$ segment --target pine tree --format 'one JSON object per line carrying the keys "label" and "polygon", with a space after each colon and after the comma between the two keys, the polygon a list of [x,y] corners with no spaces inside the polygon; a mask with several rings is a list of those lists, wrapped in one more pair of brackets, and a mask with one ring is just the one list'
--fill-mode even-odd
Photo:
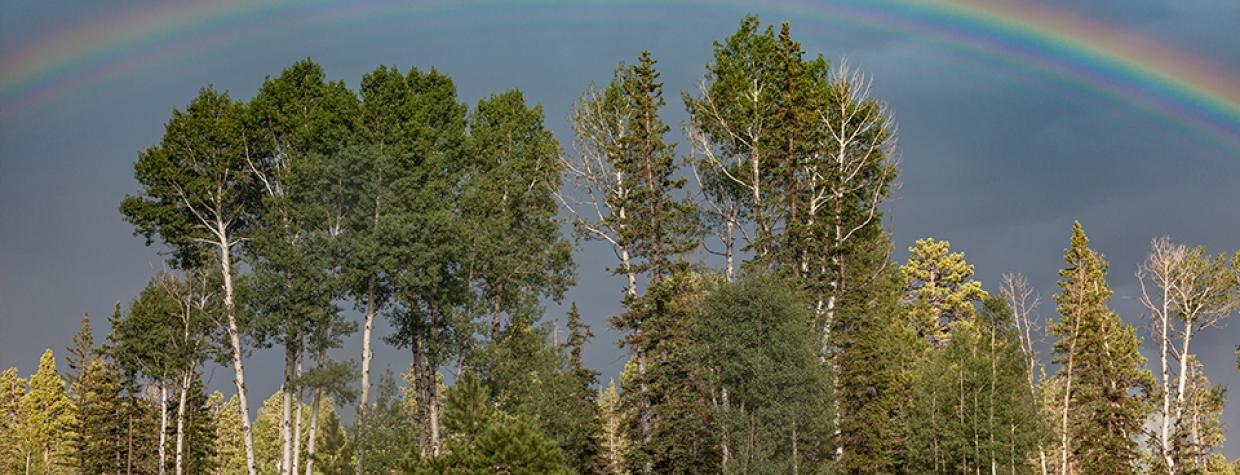
{"label": "pine tree", "polygon": [[854,262],[857,269],[867,269],[873,277],[864,286],[857,282],[850,283],[851,292],[843,294],[832,347],[835,371],[834,401],[838,401],[839,413],[834,444],[836,450],[835,471],[843,473],[888,473],[901,471],[907,462],[909,425],[922,422],[908,420],[916,359],[924,352],[925,342],[910,329],[898,301],[904,281],[894,268],[880,266],[883,246],[876,246],[871,255],[864,256],[869,266]]}
{"label": "pine tree", "polygon": [[380,377],[376,386],[376,399],[374,405],[364,414],[366,430],[355,441],[360,446],[358,452],[363,461],[362,473],[390,473],[398,470],[405,461],[418,458],[418,452],[416,432],[409,425],[413,412],[403,406],[396,383],[390,370]]}
{"label": "pine tree", "polygon": [[913,328],[936,347],[941,347],[947,343],[957,326],[972,324],[975,317],[974,304],[987,296],[980,282],[972,279],[973,267],[965,261],[963,252],[950,253],[950,242],[928,238],[918,240],[909,249],[909,262],[900,268],[906,282],[904,299],[906,303]]}
{"label": "pine tree", "polygon": [[72,441],[74,435],[72,431],[77,419],[77,411],[57,370],[53,353],[49,348],[41,356],[37,372],[29,378],[29,391],[22,396],[18,406],[19,427],[18,432],[19,442],[17,447],[24,473],[62,473],[70,471],[74,463]]}
{"label": "pine tree", "polygon": [[1060,271],[1060,293],[1054,296],[1061,319],[1050,326],[1052,333],[1060,338],[1054,342],[1054,361],[1064,368],[1056,377],[1063,380],[1064,389],[1060,409],[1061,471],[1075,470],[1085,473],[1131,473],[1140,459],[1136,440],[1150,408],[1148,398],[1153,388],[1153,377],[1145,367],[1145,358],[1139,353],[1139,341],[1134,330],[1106,306],[1111,294],[1105,280],[1107,265],[1101,256],[1091,248],[1081,225],[1077,221],[1065,259],[1069,266]]}

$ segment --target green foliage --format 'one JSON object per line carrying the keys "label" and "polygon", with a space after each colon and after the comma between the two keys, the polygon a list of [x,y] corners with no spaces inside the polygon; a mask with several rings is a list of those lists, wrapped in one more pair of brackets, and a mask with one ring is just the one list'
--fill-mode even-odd
{"label": "green foliage", "polygon": [[470,448],[481,435],[485,429],[498,419],[499,414],[493,404],[488,390],[477,377],[472,370],[466,369],[458,377],[456,384],[446,392],[444,411],[444,428],[448,431],[449,447]]}
{"label": "green foliage", "polygon": [[20,403],[27,390],[25,381],[20,377],[16,368],[8,368],[0,377],[0,471],[16,473],[24,470],[24,461],[20,445],[22,441]]}
{"label": "green foliage", "polygon": [[919,367],[913,391],[914,406],[909,415],[909,469],[917,473],[960,473],[994,469],[1001,473],[1032,473],[1034,467],[1030,465],[1043,430],[1027,387],[1025,359],[1019,348],[1018,334],[1013,326],[1011,311],[1003,301],[995,298],[986,298],[977,324],[958,327],[950,341],[939,351],[933,351]]}
{"label": "green foliage", "polygon": [[1078,470],[1090,473],[1129,473],[1135,469],[1140,457],[1136,438],[1150,410],[1149,397],[1155,383],[1139,350],[1139,341],[1134,330],[1106,306],[1111,292],[1105,281],[1107,264],[1097,252],[1088,247],[1088,239],[1078,221],[1075,225],[1070,247],[1064,251],[1068,266],[1060,271],[1060,293],[1054,296],[1061,319],[1050,326],[1051,332],[1060,338],[1054,342],[1054,362],[1065,367],[1056,378],[1063,378],[1070,388],[1067,396],[1070,463]]}
{"label": "green foliage", "polygon": [[405,461],[417,458],[417,443],[415,431],[411,429],[409,421],[413,414],[403,406],[393,374],[389,370],[380,377],[376,386],[376,402],[364,413],[365,420],[358,423],[365,425],[365,431],[357,441],[363,455],[362,473],[390,473],[397,470]]}
{"label": "green foliage", "polygon": [[215,432],[213,440],[215,441],[214,454],[209,465],[215,468],[220,475],[236,475],[246,473],[246,463],[243,442],[243,434],[237,416],[240,410],[236,394],[225,400],[220,391],[213,391],[207,399],[207,406],[211,420],[215,422]]}
{"label": "green foliage", "polygon": [[22,397],[18,404],[18,454],[25,473],[64,473],[70,471],[74,461],[73,441],[74,435],[72,431],[77,419],[77,412],[72,399],[67,394],[64,381],[60,378],[52,351],[48,349],[43,353],[36,373],[29,378],[28,385],[29,389]]}
{"label": "green foliage", "polygon": [[243,122],[245,106],[208,86],[201,90],[183,111],[174,109],[165,129],[160,145],[143,150],[134,166],[134,175],[143,188],[140,194],[126,196],[119,207],[126,220],[135,226],[135,233],[146,237],[148,246],[156,236],[173,249],[176,262],[183,266],[200,262],[208,248],[222,239],[214,231],[225,225],[229,234],[221,237],[231,241],[244,234],[252,220],[252,209],[258,193],[253,175],[249,173],[245,152],[248,138]]}
{"label": "green foliage", "polygon": [[713,289],[703,302],[700,314],[692,323],[698,372],[711,398],[717,437],[730,453],[721,470],[726,473],[790,473],[800,471],[811,473],[825,469],[830,458],[831,413],[830,384],[818,352],[817,338],[808,332],[814,317],[807,299],[778,277],[761,274],[746,274],[739,281]]}
{"label": "green foliage", "polygon": [[563,456],[556,444],[540,432],[535,424],[522,417],[502,417],[488,425],[478,436],[471,446],[453,450],[443,456],[413,464],[411,473],[477,475],[500,473],[517,475],[568,474],[575,473],[563,462]]}
{"label": "green foliage", "polygon": [[[923,353],[926,343],[910,329],[898,300],[904,282],[892,267],[883,268],[870,259],[869,275],[875,276],[865,285],[851,284],[852,291],[844,294],[836,321],[832,349],[835,359],[835,397],[839,410],[836,446],[840,452],[834,470],[843,473],[888,473],[897,471],[906,464],[909,423],[919,423],[908,419],[916,360]],[[867,269],[858,264],[857,269]]]}
{"label": "green foliage", "polygon": [[125,452],[126,448],[122,443],[125,439],[126,429],[121,396],[120,376],[115,367],[97,358],[90,360],[73,387],[73,400],[78,413],[74,427],[78,468],[83,473],[115,473],[121,470],[118,454]]}
{"label": "green foliage", "polygon": [[711,429],[707,422],[711,413],[708,396],[702,389],[702,381],[691,355],[693,344],[693,320],[698,313],[708,284],[703,276],[688,271],[676,273],[654,284],[641,296],[629,299],[629,312],[616,319],[622,322],[640,322],[641,332],[629,338],[627,343],[635,353],[645,355],[646,369],[623,379],[623,410],[635,414],[629,434],[634,446],[626,458],[632,472],[654,471],[660,473],[686,473],[715,467],[719,458]]}
{"label": "green foliage", "polygon": [[942,347],[960,327],[972,325],[975,315],[974,304],[987,296],[980,282],[972,279],[974,267],[965,261],[963,252],[950,253],[950,242],[929,238],[917,240],[915,245],[909,248],[909,262],[900,269],[906,281],[905,299],[911,323],[920,336],[927,339],[937,347]]}
{"label": "green foliage", "polygon": [[621,405],[621,398],[614,380],[610,380],[606,389],[600,391],[597,401],[597,410],[600,426],[595,438],[599,453],[594,469],[595,473],[614,475],[623,475],[628,473],[625,458],[632,444],[625,427],[629,427],[628,416]]}

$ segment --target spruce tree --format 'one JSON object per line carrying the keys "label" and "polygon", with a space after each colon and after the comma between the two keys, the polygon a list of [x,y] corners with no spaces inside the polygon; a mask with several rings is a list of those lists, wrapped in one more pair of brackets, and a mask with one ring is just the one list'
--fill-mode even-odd
{"label": "spruce tree", "polygon": [[1081,225],[1076,222],[1069,247],[1065,251],[1065,260],[1068,266],[1060,271],[1060,293],[1054,296],[1061,319],[1051,325],[1051,332],[1059,338],[1054,342],[1054,361],[1063,368],[1057,376],[1065,387],[1060,401],[1061,471],[1072,470],[1088,473],[1132,473],[1141,459],[1137,439],[1150,409],[1149,395],[1153,388],[1153,379],[1139,350],[1139,341],[1133,328],[1122,321],[1106,304],[1112,294],[1105,280],[1107,265],[1102,256],[1092,249]]}

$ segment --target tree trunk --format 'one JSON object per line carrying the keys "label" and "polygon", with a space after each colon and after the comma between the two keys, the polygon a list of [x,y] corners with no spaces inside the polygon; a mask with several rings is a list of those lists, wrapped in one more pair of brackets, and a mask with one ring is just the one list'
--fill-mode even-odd
{"label": "tree trunk", "polygon": [[371,348],[371,341],[377,306],[374,280],[372,279],[368,287],[367,298],[367,307],[363,331],[360,391],[357,413],[357,436],[355,466],[355,475],[362,475],[364,452],[364,444],[360,442],[364,439],[366,426],[368,422],[365,416],[368,408],[368,398],[370,387],[370,365],[373,358],[373,352]]}
{"label": "tree trunk", "polygon": [[[293,436],[292,457],[292,462],[289,473],[295,475],[299,473],[301,459],[302,423],[302,392],[300,387],[295,387],[293,393],[294,422],[292,432]],[[302,372],[302,356],[300,351],[298,351],[295,366],[295,378],[300,379]]]}
{"label": "tree trunk", "polygon": [[[220,234],[220,253],[221,271],[224,288],[224,302],[228,328],[227,328],[232,354],[234,377],[239,403],[239,417],[241,423],[248,475],[257,475],[254,453],[251,425],[249,417],[248,400],[244,376],[244,365],[240,337],[240,333],[235,316],[234,290],[232,280],[230,246],[226,236]],[[217,227],[224,229],[223,223],[217,220]]]}
{"label": "tree trunk", "polygon": [[316,448],[316,443],[322,392],[322,388],[315,388],[311,406],[310,423],[307,439],[307,450],[305,466],[305,475],[313,475],[313,467]]}
{"label": "tree trunk", "polygon": [[[292,352],[292,348],[286,348],[285,356],[284,381],[281,387],[281,416],[279,426],[279,430],[281,442],[281,456],[279,466],[280,475],[292,475],[292,440],[294,436],[292,432],[292,420],[293,402],[291,385],[293,378],[294,366]],[[286,346],[292,346],[287,341]]]}
{"label": "tree trunk", "polygon": [[176,424],[177,425],[175,447],[175,475],[182,475],[184,471],[184,446],[185,430],[186,408],[192,373],[188,373],[183,376],[180,390]]}
{"label": "tree trunk", "polygon": [[160,399],[160,429],[158,447],[157,451],[158,455],[159,466],[157,470],[160,475],[164,474],[166,470],[166,437],[168,423],[167,408],[167,385],[166,381],[161,381],[159,385]]}
{"label": "tree trunk", "polygon": [[1068,426],[1072,382],[1073,382],[1073,368],[1076,345],[1079,329],[1080,318],[1078,316],[1074,323],[1071,342],[1069,346],[1069,350],[1067,366],[1065,372],[1066,378],[1063,398],[1061,420],[1061,475],[1069,475],[1069,463],[1070,441]]}
{"label": "tree trunk", "polygon": [[1168,348],[1170,343],[1168,334],[1169,318],[1167,300],[1164,295],[1162,311],[1158,316],[1160,325],[1159,345],[1163,394],[1162,395],[1162,413],[1160,429],[1160,444],[1168,475],[1175,475],[1175,463],[1172,453],[1170,428],[1171,408],[1170,366],[1168,360]]}

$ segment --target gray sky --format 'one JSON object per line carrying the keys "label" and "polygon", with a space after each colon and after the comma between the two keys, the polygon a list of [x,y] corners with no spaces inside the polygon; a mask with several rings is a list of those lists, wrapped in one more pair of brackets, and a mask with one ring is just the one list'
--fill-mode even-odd
{"label": "gray sky", "polygon": [[[727,37],[747,11],[769,22],[788,21],[807,52],[843,59],[873,76],[875,95],[890,104],[900,128],[901,185],[886,215],[901,260],[914,239],[927,236],[948,240],[976,266],[979,279],[993,291],[1003,271],[1025,272],[1043,294],[1043,315],[1054,314],[1050,299],[1074,218],[1081,220],[1094,245],[1109,258],[1114,309],[1146,335],[1133,274],[1153,237],[1165,235],[1219,252],[1240,249],[1240,149],[1186,131],[1157,113],[1027,65],[951,45],[927,35],[831,17],[802,18],[796,9],[711,5],[554,7],[542,4],[515,7],[473,6],[440,7],[365,21],[302,20],[291,26],[237,30],[228,22],[208,22],[182,37],[173,34],[162,41],[189,41],[190,47],[163,59],[127,63],[112,79],[14,115],[11,95],[0,102],[0,366],[32,372],[44,347],[62,355],[84,312],[91,312],[99,338],[114,303],[127,303],[163,264],[115,211],[123,195],[138,190],[130,168],[140,149],[158,142],[172,107],[182,107],[203,85],[212,84],[244,99],[253,95],[263,78],[306,56],[320,62],[331,77],[355,86],[362,74],[380,64],[437,69],[452,75],[465,102],[515,86],[546,109],[549,124],[564,144],[571,144],[566,120],[571,104],[590,82],[605,83],[618,61],[633,61],[643,48],[659,59],[668,103],[664,116],[676,131],[686,118],[678,95],[699,80],[711,54],[711,42]],[[1136,32],[1220,66],[1240,89],[1240,1],[1100,0],[1072,12]],[[92,3],[14,0],[0,7],[0,57],[8,57],[62,31],[89,27],[102,18],[130,15],[144,7],[130,2]],[[607,379],[616,376],[625,358],[606,319],[618,311],[623,282],[601,270],[614,259],[606,249],[587,242],[576,253],[579,279],[565,301],[576,300],[597,335],[585,356]],[[1201,335],[1195,348],[1214,383],[1240,387],[1232,349],[1240,340],[1240,320]],[[247,362],[255,405],[278,387],[279,350],[259,350]],[[380,343],[376,366],[402,372],[411,360],[406,353]],[[83,66],[84,70],[143,55],[121,49]],[[1225,416],[1240,441],[1240,403],[1232,403]],[[213,387],[230,388],[230,370],[213,368]],[[355,359],[361,344],[354,337],[338,356]],[[560,319],[564,309],[551,304],[547,317]],[[1240,457],[1240,443],[1230,441],[1226,453]],[[378,335],[391,331],[382,321]]]}

